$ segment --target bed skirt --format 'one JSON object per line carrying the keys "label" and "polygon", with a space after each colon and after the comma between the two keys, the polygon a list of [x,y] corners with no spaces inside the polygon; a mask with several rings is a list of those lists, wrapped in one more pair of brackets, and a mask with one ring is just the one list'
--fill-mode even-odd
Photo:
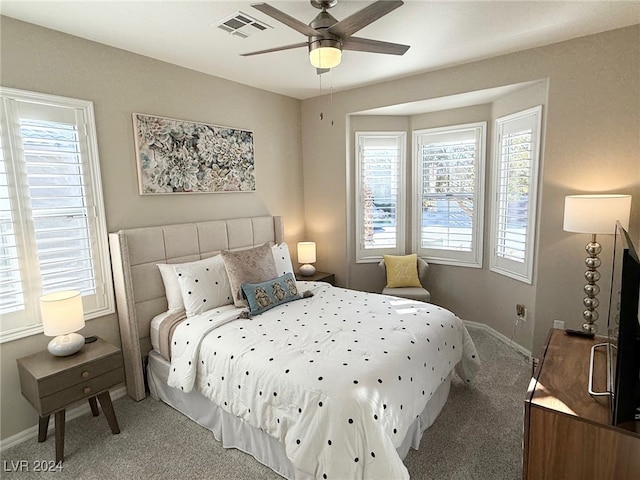
{"label": "bed skirt", "polygon": [[[151,351],[148,358],[147,375],[149,387],[152,398],[163,401],[197,423],[213,432],[215,438],[222,443],[224,448],[236,448],[252,456],[261,463],[287,479],[296,480],[310,478],[305,474],[295,469],[287,457],[284,446],[279,440],[260,429],[247,424],[241,419],[227,412],[196,391],[185,393],[167,385],[170,364],[155,351]],[[420,416],[414,421],[397,452],[403,460],[411,448],[418,449],[423,432],[432,425],[446,402],[449,394],[453,370],[435,392]]]}

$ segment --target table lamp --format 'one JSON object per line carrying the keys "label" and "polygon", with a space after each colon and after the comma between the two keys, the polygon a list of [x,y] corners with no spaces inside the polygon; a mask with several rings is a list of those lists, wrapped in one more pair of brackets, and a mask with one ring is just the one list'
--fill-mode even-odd
{"label": "table lamp", "polygon": [[631,204],[631,196],[616,194],[597,194],[595,195],[571,195],[565,197],[564,223],[563,230],[570,232],[591,234],[592,238],[585,248],[589,256],[584,260],[588,270],[583,274],[587,282],[583,289],[586,295],[583,300],[584,307],[583,316],[585,322],[582,327],[585,332],[596,334],[598,328],[595,324],[599,317],[597,310],[599,303],[597,296],[600,291],[597,281],[601,278],[597,268],[602,264],[598,256],[602,249],[600,244],[596,240],[596,234],[615,234],[615,222],[619,220],[624,227],[628,228]]}
{"label": "table lamp", "polygon": [[304,276],[310,276],[315,273],[316,269],[311,263],[316,263],[316,246],[315,242],[298,242],[297,245],[298,262],[302,264],[299,269],[300,274]]}
{"label": "table lamp", "polygon": [[48,351],[55,356],[67,356],[78,352],[85,345],[85,339],[81,334],[73,333],[85,327],[81,293],[76,291],[62,291],[45,295],[40,298],[40,305],[44,335],[56,337],[48,343]]}

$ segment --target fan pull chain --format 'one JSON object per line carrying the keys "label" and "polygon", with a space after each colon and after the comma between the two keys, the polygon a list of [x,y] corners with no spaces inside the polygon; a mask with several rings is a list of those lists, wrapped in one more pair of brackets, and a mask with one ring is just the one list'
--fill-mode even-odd
{"label": "fan pull chain", "polygon": [[[322,75],[317,75],[319,79],[319,95],[322,96]],[[322,111],[320,111],[319,117],[321,121],[324,119],[324,115]]]}
{"label": "fan pull chain", "polygon": [[331,125],[333,128],[334,124],[333,103],[333,80],[332,76],[333,74],[333,69],[330,69],[330,111]]}
{"label": "fan pull chain", "polygon": [[[329,112],[331,120],[331,126],[334,127],[333,112],[333,79],[332,77],[333,73],[333,69],[329,69],[330,77],[330,87],[329,85],[330,92],[330,105]],[[322,75],[318,75],[319,79],[319,93],[322,97]],[[319,114],[319,119],[322,121],[324,118],[324,114],[321,110]]]}

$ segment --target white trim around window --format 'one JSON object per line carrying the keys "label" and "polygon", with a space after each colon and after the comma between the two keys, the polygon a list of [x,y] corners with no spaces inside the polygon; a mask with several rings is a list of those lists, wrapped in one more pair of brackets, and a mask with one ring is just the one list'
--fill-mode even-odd
{"label": "white trim around window", "polygon": [[384,254],[398,255],[404,253],[405,239],[405,218],[406,190],[405,186],[406,156],[406,132],[356,132],[356,204],[355,208],[356,228],[355,232],[356,252],[356,263],[369,263],[381,260]]}
{"label": "white trim around window", "polygon": [[38,300],[42,295],[62,290],[77,290],[81,292],[86,320],[113,313],[115,309],[97,145],[97,137],[92,102],[0,87],[0,138],[1,142],[0,171],[0,299],[0,344],[42,332]]}
{"label": "white trim around window", "polygon": [[541,128],[542,106],[538,106],[500,118],[495,121],[494,154],[491,185],[492,199],[490,249],[490,270],[517,280],[531,284],[533,280],[533,272],[536,231],[536,217]]}
{"label": "white trim around window", "polygon": [[414,153],[413,158],[414,183],[412,235],[413,251],[430,262],[443,264],[478,268],[482,267],[486,134],[486,122],[473,123],[414,131],[413,136]]}

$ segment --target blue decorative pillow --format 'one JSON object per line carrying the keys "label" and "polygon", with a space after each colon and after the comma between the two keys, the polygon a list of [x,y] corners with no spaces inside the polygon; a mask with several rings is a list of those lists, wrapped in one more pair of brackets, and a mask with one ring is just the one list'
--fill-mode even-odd
{"label": "blue decorative pillow", "polygon": [[259,314],[281,304],[302,298],[297,289],[294,276],[290,272],[268,281],[256,284],[242,283],[241,289],[248,302],[251,315]]}

